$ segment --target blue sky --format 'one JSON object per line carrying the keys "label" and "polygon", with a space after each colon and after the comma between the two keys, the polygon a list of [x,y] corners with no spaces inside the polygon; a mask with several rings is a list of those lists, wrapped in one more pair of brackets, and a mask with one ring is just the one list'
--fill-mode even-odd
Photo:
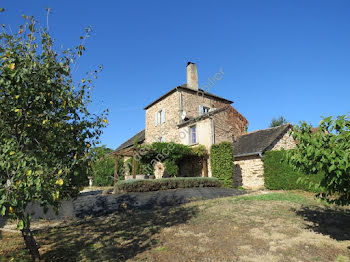
{"label": "blue sky", "polygon": [[167,91],[186,82],[185,66],[189,60],[198,64],[199,84],[203,83],[221,69],[225,72],[224,78],[211,87],[210,92],[234,101],[233,106],[249,120],[249,131],[267,128],[272,118],[282,115],[293,124],[303,120],[317,126],[321,116],[349,114],[350,107],[350,0],[295,0],[187,1],[93,1],[1,0],[0,6],[7,10],[0,15],[0,23],[16,28],[23,21],[21,14],[34,15],[42,24],[46,24],[45,6],[51,7],[50,30],[57,42],[65,47],[73,47],[79,43],[79,37],[90,24],[93,29],[92,36],[87,43],[87,51],[80,61],[76,76],[101,64],[105,67],[95,84],[93,111],[97,112],[105,108],[110,108],[109,123],[102,137],[102,144],[115,148],[144,127],[145,117],[144,107]]}

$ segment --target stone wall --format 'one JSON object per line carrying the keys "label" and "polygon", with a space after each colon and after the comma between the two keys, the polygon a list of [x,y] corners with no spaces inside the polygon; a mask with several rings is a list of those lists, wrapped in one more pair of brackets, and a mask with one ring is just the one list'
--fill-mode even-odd
{"label": "stone wall", "polygon": [[264,173],[263,160],[258,156],[249,156],[235,159],[234,182],[234,186],[242,186],[245,188],[253,189],[264,188]]}
{"label": "stone wall", "polygon": [[[163,99],[146,110],[146,114],[145,121],[146,119],[145,128],[145,143],[149,144],[155,142],[159,138],[165,134],[165,142],[174,142],[178,143],[179,141],[177,124],[178,124],[180,120],[179,105],[179,93],[175,91],[175,92],[169,95]],[[165,123],[155,125],[155,113],[163,109],[165,109]]]}
{"label": "stone wall", "polygon": [[228,102],[224,102],[218,99],[211,97],[203,96],[201,92],[196,92],[184,90],[181,91],[182,97],[182,109],[186,111],[188,119],[189,118],[194,118],[199,116],[199,106],[201,105],[210,108],[214,108],[218,109],[228,105],[230,104]]}
{"label": "stone wall", "polygon": [[293,138],[289,133],[289,131],[287,131],[287,132],[281,135],[267,150],[267,151],[274,150],[281,150],[282,148],[286,150],[293,149],[296,147],[296,144],[294,139]]}

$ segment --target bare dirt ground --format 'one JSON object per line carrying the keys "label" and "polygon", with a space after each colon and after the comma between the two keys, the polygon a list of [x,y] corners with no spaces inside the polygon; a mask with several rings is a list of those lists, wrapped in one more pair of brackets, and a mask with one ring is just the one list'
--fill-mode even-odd
{"label": "bare dirt ground", "polygon": [[[175,207],[166,207],[158,209],[134,211],[125,206],[125,211],[103,217],[93,217],[72,221],[62,222],[58,225],[41,228],[34,233],[40,246],[40,251],[45,261],[233,261],[336,261],[341,262],[350,261],[350,209],[324,205],[314,200],[311,194],[305,193],[275,192],[272,193],[233,197],[194,202]],[[29,257],[24,248],[23,241],[18,233],[1,232],[0,257],[5,261],[27,261]]]}

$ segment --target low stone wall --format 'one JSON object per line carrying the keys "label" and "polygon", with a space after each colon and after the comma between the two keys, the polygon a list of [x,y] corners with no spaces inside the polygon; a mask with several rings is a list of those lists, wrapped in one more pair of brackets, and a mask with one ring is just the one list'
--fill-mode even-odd
{"label": "low stone wall", "polygon": [[[42,207],[38,204],[28,206],[27,212],[33,214],[32,219],[39,219],[58,220],[66,218],[82,218],[86,216],[101,216],[116,212],[121,212],[132,209],[144,209],[148,210],[154,208],[172,206],[187,203],[191,201],[211,199],[222,197],[232,196],[246,194],[248,191],[233,189],[212,187],[214,188],[192,188],[169,190],[149,192],[139,193],[113,194],[101,195],[102,191],[92,191],[82,193],[77,199],[63,202],[58,214],[53,211],[53,209],[49,209],[48,213],[44,214]],[[3,223],[0,219],[0,228]]]}
{"label": "low stone wall", "polygon": [[235,159],[234,182],[234,186],[242,186],[245,188],[253,189],[264,188],[264,173],[263,160],[258,156],[250,156],[248,157],[244,157]]}

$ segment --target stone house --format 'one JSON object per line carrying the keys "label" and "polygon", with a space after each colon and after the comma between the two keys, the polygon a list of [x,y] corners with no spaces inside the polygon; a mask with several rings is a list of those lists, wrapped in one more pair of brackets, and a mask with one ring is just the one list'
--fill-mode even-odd
{"label": "stone house", "polygon": [[[134,141],[141,145],[156,142],[174,142],[191,146],[204,145],[209,153],[211,145],[227,141],[234,142],[235,172],[235,184],[248,188],[264,187],[263,166],[263,153],[270,150],[290,149],[295,147],[295,142],[288,132],[292,126],[288,124],[273,128],[247,133],[248,120],[232,106],[232,101],[215,95],[198,88],[198,77],[197,68],[194,63],[189,62],[186,68],[187,76],[187,83],[172,89],[149,104],[145,108],[145,129],[141,131],[118,147],[113,154],[123,156],[125,160],[133,156],[133,149]],[[199,164],[192,159],[185,159],[179,166],[181,176],[211,176],[210,160],[204,157]],[[155,167],[155,175],[157,179],[163,177],[165,168],[161,162],[156,162]],[[201,173],[197,174],[192,173],[196,166],[200,166]]]}
{"label": "stone house", "polygon": [[286,124],[280,126],[257,131],[242,135],[233,143],[234,159],[235,160],[234,183],[237,186],[242,186],[245,188],[260,188],[264,187],[264,168],[263,164],[264,152],[272,150],[279,150],[283,149],[287,150],[295,148],[296,144],[289,131],[293,128],[291,124]]}
{"label": "stone house", "polygon": [[[198,88],[198,76],[197,67],[194,63],[189,62],[186,68],[187,78],[187,83],[183,85],[175,87],[149,104],[144,108],[145,112],[145,131],[144,129],[117,148],[114,154],[126,155],[130,157],[129,151],[132,149],[135,137],[139,144],[149,144],[155,142],[172,142],[179,143],[191,146],[204,145],[209,152],[211,145],[225,141],[232,141],[232,137],[239,137],[246,132],[248,122],[245,117],[236,110],[232,105],[232,101],[215,95]],[[202,176],[211,176],[210,165],[210,161],[204,161]],[[186,175],[186,169],[185,164],[180,169],[180,175]],[[159,162],[159,166],[156,170],[160,169],[164,170]],[[220,78],[225,72],[221,72]],[[160,173],[158,177],[163,176]]]}

